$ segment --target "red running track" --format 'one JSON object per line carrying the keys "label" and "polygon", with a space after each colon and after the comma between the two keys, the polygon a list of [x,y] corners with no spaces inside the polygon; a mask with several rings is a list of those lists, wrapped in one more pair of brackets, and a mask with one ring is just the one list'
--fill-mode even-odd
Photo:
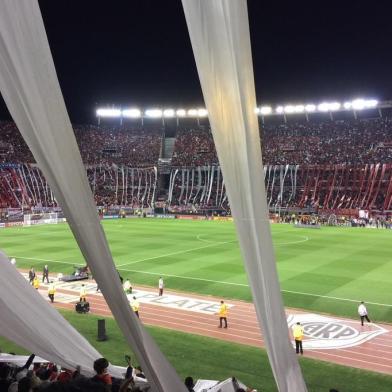
{"label": "red running track", "polygon": [[[213,338],[247,345],[255,347],[264,347],[263,337],[257,322],[253,304],[241,301],[225,301],[234,307],[229,312],[228,320],[229,324],[229,329],[219,329],[217,316],[161,306],[148,303],[141,303],[140,312],[140,319],[145,324]],[[382,324],[376,324],[385,329],[384,333],[356,346],[350,347],[322,349],[304,349],[304,356],[334,363],[388,374],[392,374],[392,325]],[[98,293],[88,295],[91,313],[102,316],[112,316],[110,311],[102,295]],[[372,331],[375,327],[368,325],[361,327],[359,321],[346,319],[330,316],[331,320],[356,329],[359,333]],[[165,290],[165,295],[175,295],[197,300],[219,302],[217,298]],[[67,303],[55,302],[56,307],[68,309],[74,309],[75,303]],[[56,292],[75,296],[79,295],[75,291],[59,288]],[[310,315],[306,312],[290,309],[286,309],[287,314],[304,315]],[[156,294],[156,290],[146,287],[138,289]],[[46,294],[43,289],[41,293]]]}

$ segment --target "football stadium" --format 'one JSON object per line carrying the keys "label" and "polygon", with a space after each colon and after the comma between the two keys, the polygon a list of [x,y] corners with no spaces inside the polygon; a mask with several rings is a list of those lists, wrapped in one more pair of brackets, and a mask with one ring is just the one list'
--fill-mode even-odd
{"label": "football stadium", "polygon": [[[173,43],[172,49],[153,40],[142,16],[128,27],[127,6],[123,16],[115,6],[92,11],[88,2],[80,7],[42,0],[0,1],[0,131],[0,391],[81,391],[238,392],[244,391],[329,392],[392,391],[392,102],[386,92],[375,96],[376,76],[364,87],[371,66],[345,80],[315,67],[314,86],[308,90],[315,98],[255,100],[260,88],[257,78],[260,68],[257,37],[275,29],[268,22],[262,31],[254,17],[265,9],[251,0],[181,0],[153,10],[152,4],[135,4],[135,13],[150,19],[157,36],[166,21],[171,21],[163,35]],[[318,99],[325,76],[334,88],[350,88],[352,93],[340,98]],[[152,68],[163,78],[172,74],[173,91],[163,83],[155,90],[142,78]],[[125,87],[115,83],[121,74],[120,62],[138,72],[136,79],[124,79]],[[134,48],[108,38],[118,37],[120,32],[137,36]],[[276,86],[277,96],[297,92],[298,88]],[[136,64],[128,64],[130,53],[141,47]],[[183,90],[184,74],[195,79],[194,84]],[[74,29],[65,39],[63,30],[72,18]],[[97,42],[114,57],[100,57]],[[266,43],[274,65],[275,44]],[[161,70],[158,58],[174,62]],[[188,92],[201,88],[199,101]],[[183,58],[184,70],[170,53]],[[110,77],[96,77],[114,69]],[[88,105],[87,117],[79,107]],[[172,18],[181,19],[180,26],[175,26]],[[261,86],[273,87],[263,78]],[[176,80],[171,67],[178,67]],[[72,52],[75,59],[65,59]]]}

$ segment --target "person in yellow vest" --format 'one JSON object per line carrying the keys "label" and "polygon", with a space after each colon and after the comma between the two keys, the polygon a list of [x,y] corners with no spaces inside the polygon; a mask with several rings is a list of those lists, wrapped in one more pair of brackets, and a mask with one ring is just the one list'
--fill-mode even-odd
{"label": "person in yellow vest", "polygon": [[224,320],[224,328],[227,328],[227,323],[228,307],[224,302],[223,300],[222,300],[220,305],[218,313],[217,313],[219,317],[219,328],[222,328],[222,323]]}
{"label": "person in yellow vest", "polygon": [[84,284],[82,284],[80,291],[80,302],[86,302],[87,292]]}
{"label": "person in yellow vest", "polygon": [[303,355],[303,349],[302,344],[304,333],[304,329],[300,322],[297,322],[292,328],[293,336],[295,341],[296,349],[296,353],[299,354]]}
{"label": "person in yellow vest", "polygon": [[132,292],[132,285],[129,279],[128,278],[124,281],[123,286],[123,288],[126,294],[131,294]]}
{"label": "person in yellow vest", "polygon": [[50,299],[52,304],[54,302],[55,288],[55,286],[53,281],[51,281],[48,287],[48,296]]}
{"label": "person in yellow vest", "polygon": [[39,288],[39,281],[37,276],[35,276],[33,280],[33,286],[37,291]]}
{"label": "person in yellow vest", "polygon": [[131,303],[131,306],[137,317],[139,318],[139,313],[140,305],[135,296],[133,296],[133,299]]}

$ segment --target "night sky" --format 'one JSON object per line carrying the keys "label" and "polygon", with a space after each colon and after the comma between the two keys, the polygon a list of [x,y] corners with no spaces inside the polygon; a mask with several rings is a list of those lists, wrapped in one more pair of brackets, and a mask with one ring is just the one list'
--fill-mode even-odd
{"label": "night sky", "polygon": [[[59,79],[71,119],[75,123],[93,122],[95,106],[109,104],[134,105],[143,108],[148,106],[187,107],[204,105],[184,16],[180,0],[114,0],[110,1],[92,0],[39,0]],[[381,4],[349,0],[338,2],[293,2],[248,0],[257,98],[259,104],[312,103],[330,99],[341,100],[361,97],[382,99],[392,99],[392,34],[391,11]],[[0,118],[6,118],[6,108],[0,102]]]}

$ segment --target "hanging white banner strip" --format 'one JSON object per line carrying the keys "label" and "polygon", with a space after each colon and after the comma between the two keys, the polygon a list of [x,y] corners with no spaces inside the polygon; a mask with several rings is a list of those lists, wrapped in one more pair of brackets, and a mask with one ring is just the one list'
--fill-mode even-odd
{"label": "hanging white banner strip", "polygon": [[182,0],[195,59],[217,151],[234,219],[259,322],[262,328],[271,365],[280,392],[302,392],[306,389],[299,365],[291,344],[281,296],[269,223],[264,184],[261,177],[262,164],[258,122],[255,112],[256,104],[246,0]]}
{"label": "hanging white banner strip", "polygon": [[99,222],[94,202],[71,124],[66,109],[51,55],[42,18],[37,0],[1,0],[0,5],[0,89],[9,111],[61,206],[82,253],[88,264],[120,328],[136,355],[155,391],[186,391],[183,384],[170,364],[132,311],[123,290],[102,228]]}

